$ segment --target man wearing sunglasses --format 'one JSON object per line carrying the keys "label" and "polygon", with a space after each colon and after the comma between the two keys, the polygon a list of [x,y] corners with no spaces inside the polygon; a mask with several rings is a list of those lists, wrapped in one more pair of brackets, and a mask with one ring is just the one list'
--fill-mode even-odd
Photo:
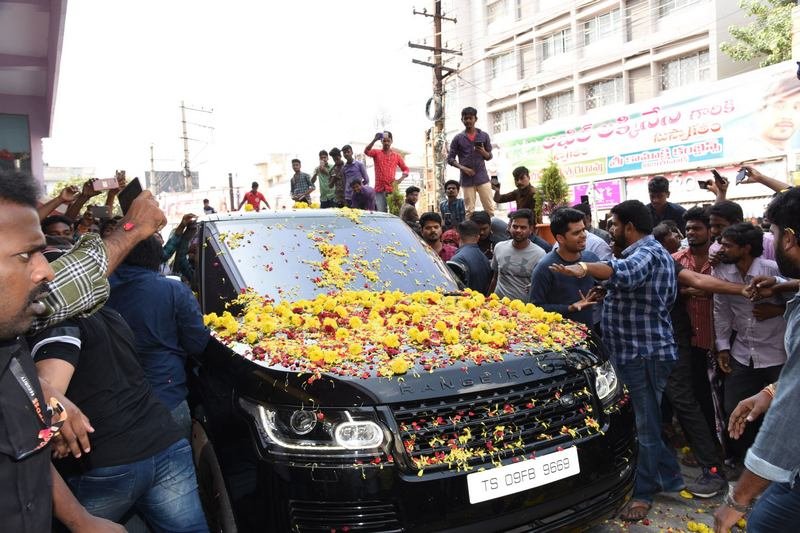
{"label": "man wearing sunglasses", "polygon": [[[32,328],[39,329],[62,321],[67,317],[93,310],[108,297],[107,277],[137,242],[158,230],[166,221],[150,193],[142,193],[118,228],[105,243],[97,236],[85,236],[71,251],[51,267],[42,254],[45,244],[37,211],[38,186],[29,176],[10,172],[0,172],[0,283],[3,288],[3,304],[0,308],[0,485],[3,491],[0,508],[4,531],[25,532],[50,531],[53,512],[70,530],[122,531],[116,525],[91,516],[76,501],[59,475],[52,475],[48,442],[61,429],[62,436],[74,455],[91,451],[86,433],[92,428],[79,411],[45,383],[40,383],[27,347],[18,337]],[[59,403],[67,406],[67,419],[61,411]]]}

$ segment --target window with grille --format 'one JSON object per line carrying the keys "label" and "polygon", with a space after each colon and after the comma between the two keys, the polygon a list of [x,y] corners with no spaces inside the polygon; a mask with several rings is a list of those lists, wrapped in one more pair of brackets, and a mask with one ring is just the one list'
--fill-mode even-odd
{"label": "window with grille", "polygon": [[517,128],[517,113],[516,108],[509,108],[498,111],[492,113],[492,133],[500,133],[506,131],[512,130]]}
{"label": "window with grille", "polygon": [[499,78],[507,77],[516,73],[516,67],[513,52],[507,52],[492,57],[490,62],[491,68],[490,76],[492,80]]}
{"label": "window with grille", "polygon": [[573,91],[567,91],[543,98],[544,103],[543,107],[544,115],[544,121],[548,120],[570,116],[574,113]]}
{"label": "window with grille", "polygon": [[487,26],[492,24],[505,18],[510,14],[509,4],[510,0],[498,0],[487,5],[487,11],[486,20]]}
{"label": "window with grille", "polygon": [[681,57],[662,63],[661,68],[661,90],[664,91],[698,82],[710,80],[709,52],[705,50],[690,55]]}
{"label": "window with grille", "polygon": [[604,106],[623,102],[623,91],[622,76],[609,79],[603,80],[586,85],[586,110],[598,108]]}
{"label": "window with grille", "polygon": [[542,42],[542,58],[545,59],[566,53],[570,49],[571,43],[571,33],[570,29],[564,29],[547,36]]}
{"label": "window with grille", "polygon": [[584,44],[587,45],[605,38],[619,31],[621,27],[620,9],[616,9],[584,22]]}
{"label": "window with grille", "polygon": [[702,0],[660,0],[658,5],[659,9],[658,16],[663,17],[683,8],[693,4],[699,3]]}

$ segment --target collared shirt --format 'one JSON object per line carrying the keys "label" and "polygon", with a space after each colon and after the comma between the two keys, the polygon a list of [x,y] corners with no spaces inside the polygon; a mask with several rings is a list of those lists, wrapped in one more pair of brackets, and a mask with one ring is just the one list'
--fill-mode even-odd
{"label": "collared shirt", "polygon": [[400,154],[390,150],[388,153],[382,150],[373,149],[364,153],[369,157],[373,158],[375,166],[375,191],[387,193],[392,192],[395,179],[396,169],[399,168],[402,172],[407,174],[409,170]]}
{"label": "collared shirt", "polygon": [[[439,203],[439,209],[443,219],[445,229],[455,227],[466,219],[465,205],[463,199],[457,197],[452,203],[447,198]],[[446,214],[450,214],[449,224],[447,218]]]}
{"label": "collared shirt", "polygon": [[90,314],[99,309],[108,298],[110,290],[106,275],[108,267],[108,258],[105,245],[99,235],[95,234],[84,235],[70,251],[51,263],[55,275],[53,281],[46,283],[50,293],[43,301],[46,307],[46,312],[35,319],[29,332],[34,332],[81,313]]}
{"label": "collared shirt", "polygon": [[476,128],[476,134],[474,140],[470,140],[467,136],[466,132],[461,132],[455,136],[451,142],[450,148],[448,154],[448,162],[452,163],[457,159],[460,164],[469,168],[475,171],[475,175],[470,177],[465,174],[461,170],[460,177],[462,187],[466,187],[477,186],[489,182],[489,177],[486,169],[485,160],[481,154],[475,149],[474,142],[482,142],[486,150],[491,154],[492,145],[489,135],[484,131]]}
{"label": "collared shirt", "polygon": [[[602,261],[613,259],[613,253],[609,244],[595,234],[587,232],[586,235],[586,242],[585,251],[590,252],[598,257]],[[552,246],[552,251],[558,250],[559,246],[557,241]]]}
{"label": "collared shirt", "polygon": [[[749,367],[751,360],[754,368],[763,368],[783,364],[786,360],[786,353],[783,342],[786,326],[786,320],[780,316],[761,321],[757,321],[753,314],[754,303],[742,296],[715,294],[713,308],[717,350],[730,350],[731,355],[741,364]],[[779,271],[774,261],[756,257],[744,278],[740,274],[735,264],[719,264],[714,269],[714,276],[725,281],[748,284],[754,277],[779,275]],[[782,304],[782,300],[776,296],[759,302]],[[731,340],[735,333],[735,340]]]}
{"label": "collared shirt", "polygon": [[686,222],[683,220],[683,216],[686,211],[686,209],[679,205],[669,202],[667,202],[662,214],[658,214],[652,204],[647,204],[648,209],[653,219],[653,224],[654,226],[660,223],[664,220],[671,220],[675,222],[683,234],[685,231],[685,226]]}
{"label": "collared shirt", "polygon": [[[691,296],[687,298],[679,298],[675,305],[681,305],[682,301],[685,302],[686,310],[690,318],[693,333],[691,341],[693,346],[710,351],[713,347],[713,299],[708,296]],[[713,269],[708,261],[699,266],[696,264],[694,256],[691,252],[691,248],[686,248],[673,254],[673,258],[686,268],[707,275],[712,275]]]}
{"label": "collared shirt", "polygon": [[748,451],[745,460],[745,466],[752,472],[763,478],[774,482],[795,484],[800,473],[800,442],[797,438],[797,429],[800,424],[800,353],[800,295],[797,295],[788,303],[784,317],[787,323],[784,347],[788,357],[779,379],[775,396],[765,416],[754,443]]}
{"label": "collared shirt", "polygon": [[376,211],[375,196],[375,192],[373,188],[363,184],[359,193],[352,192],[351,203],[351,207],[355,209],[360,209],[370,211]]}
{"label": "collared shirt", "polygon": [[320,195],[320,201],[331,201],[335,199],[335,190],[331,183],[331,170],[334,166],[329,164],[324,168],[318,167],[312,177],[312,183],[318,179]]}
{"label": "collared shirt", "polygon": [[369,182],[366,167],[362,162],[355,159],[350,163],[345,162],[343,166],[343,173],[345,180],[345,200],[348,201],[352,198],[352,183],[360,180],[363,185],[367,185]]}
{"label": "collared shirt", "polygon": [[588,228],[588,232],[603,239],[607,243],[611,243],[612,239],[611,234],[606,231],[602,229],[593,226]]}
{"label": "collared shirt", "polygon": [[520,189],[518,188],[508,193],[501,194],[496,190],[494,194],[494,201],[498,203],[507,203],[515,200],[517,209],[530,209],[531,211],[535,211],[535,189],[530,183],[527,187]]}
{"label": "collared shirt", "polygon": [[622,259],[613,259],[607,262],[614,272],[606,284],[607,294],[604,300],[602,316],[603,343],[609,354],[622,364],[640,358],[670,361],[677,359],[677,349],[670,318],[670,309],[674,303],[677,292],[675,262],[668,252],[651,235],[647,235],[624,250]]}
{"label": "collared shirt", "polygon": [[595,323],[592,309],[598,305],[587,307],[580,311],[570,312],[568,307],[580,299],[580,291],[587,295],[596,282],[592,276],[586,276],[579,278],[557,274],[551,271],[549,267],[554,264],[567,265],[575,264],[581,261],[588,262],[595,262],[600,259],[591,252],[583,251],[577,261],[567,261],[560,256],[557,251],[553,250],[546,255],[534,268],[531,278],[531,284],[529,296],[529,302],[541,307],[547,311],[559,313],[565,318],[581,322],[590,327]]}
{"label": "collared shirt", "polygon": [[[774,237],[771,232],[764,232],[762,241],[763,251],[760,257],[764,259],[775,260]],[[721,245],[719,242],[715,242],[710,245],[709,252],[710,256],[715,254],[721,250]]]}
{"label": "collared shirt", "polygon": [[292,198],[296,201],[301,201],[310,202],[310,190],[313,186],[311,178],[307,173],[300,172],[292,176],[290,181],[291,193]]}

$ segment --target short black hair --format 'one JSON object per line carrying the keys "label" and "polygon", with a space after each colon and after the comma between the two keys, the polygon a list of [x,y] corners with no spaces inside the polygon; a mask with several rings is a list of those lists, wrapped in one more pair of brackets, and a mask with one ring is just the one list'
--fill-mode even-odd
{"label": "short black hair", "polygon": [[430,221],[437,222],[441,227],[442,223],[442,218],[438,213],[434,212],[425,212],[420,216],[419,221],[420,227],[424,228],[425,224]]}
{"label": "short black hair", "polygon": [[767,207],[765,214],[766,219],[780,228],[780,237],[786,229],[791,229],[794,233],[797,239],[800,240],[800,188],[792,188],[787,191],[776,195]]}
{"label": "short black hair", "polygon": [[62,223],[68,225],[66,226],[72,227],[75,221],[63,215],[52,215],[45,218],[41,222],[41,226],[43,233],[46,233],[46,229],[51,225],[58,223]]}
{"label": "short black hair", "polygon": [[651,234],[653,227],[653,220],[648,208],[643,203],[638,200],[628,200],[616,205],[610,210],[611,215],[616,215],[620,222],[624,225],[631,222],[636,230],[644,234]]}
{"label": "short black hair", "polygon": [[740,205],[735,202],[728,200],[713,203],[708,209],[708,215],[717,216],[724,219],[731,224],[743,222],[744,218],[743,211]]}
{"label": "short black hair", "polygon": [[251,188],[255,189],[253,188],[258,188],[259,185],[257,181],[253,181],[255,182],[252,182],[251,187]]}
{"label": "short black hair", "polygon": [[700,206],[696,206],[691,208],[684,213],[683,218],[684,222],[695,221],[700,221],[707,229],[710,225],[710,222],[708,210],[705,208]]}
{"label": "short black hair", "polygon": [[329,155],[327,151],[323,149],[322,151],[321,149],[318,155],[321,156],[327,156]]}
{"label": "short black hair", "polygon": [[584,216],[589,216],[587,217],[591,218],[591,208],[589,204],[585,202],[580,202],[582,203],[575,204],[573,207],[574,210],[577,210],[584,214]]}
{"label": "short black hair", "polygon": [[525,208],[521,208],[509,213],[508,217],[511,221],[522,218],[527,219],[530,225],[533,226],[534,224],[534,217],[533,212],[529,209]]}
{"label": "short black hair", "polygon": [[38,198],[40,189],[38,184],[31,175],[17,171],[6,170],[8,171],[0,171],[0,200],[2,200],[23,206],[37,208],[38,206]]}
{"label": "short black hair", "polygon": [[292,165],[293,164],[296,163],[301,164],[301,161],[299,159],[295,158],[291,160]]}
{"label": "short black hair", "polygon": [[669,192],[669,181],[663,176],[654,176],[648,183],[648,190],[649,194],[655,194],[660,193]]}
{"label": "short black hair", "polygon": [[529,169],[524,166],[520,166],[515,168],[512,172],[512,175],[516,180],[524,175],[528,175],[529,177]]}
{"label": "short black hair", "polygon": [[731,241],[740,246],[750,245],[750,253],[751,257],[758,257],[762,255],[763,251],[763,232],[760,227],[756,227],[749,223],[743,222],[728,226],[722,233],[722,237]]}
{"label": "short black hair", "polygon": [[474,222],[479,225],[491,225],[491,218],[489,214],[485,211],[475,211],[470,215],[470,220]]}
{"label": "short black hair", "polygon": [[477,117],[477,110],[473,107],[466,107],[462,109],[461,114],[462,117],[467,116],[473,116]]}
{"label": "short black hair", "polygon": [[137,244],[129,253],[124,260],[124,264],[141,267],[153,271],[159,271],[162,260],[163,248],[161,244],[154,235]]}
{"label": "short black hair", "polygon": [[406,196],[407,196],[416,192],[416,193],[420,192],[420,188],[415,186],[410,186],[406,188],[405,192]]}
{"label": "short black hair", "polygon": [[668,235],[673,234],[672,228],[664,222],[660,223],[653,228],[652,233],[653,236],[659,243],[663,244],[663,241]]}
{"label": "short black hair", "polygon": [[329,151],[329,155],[332,157],[337,157],[341,155],[341,152],[339,148],[335,147]]}
{"label": "short black hair", "polygon": [[459,181],[450,179],[452,180],[449,180],[444,183],[445,190],[448,186],[453,185],[460,190],[460,185]]}
{"label": "short black hair", "polygon": [[203,199],[203,203],[209,203],[209,199]]}
{"label": "short black hair", "polygon": [[348,150],[352,151],[352,146],[348,144],[347,144],[343,146],[341,150],[342,150],[342,152]]}
{"label": "short black hair", "polygon": [[457,227],[457,231],[462,239],[465,237],[472,237],[480,235],[480,230],[476,222],[472,220],[466,220],[459,223]]}
{"label": "short black hair", "polygon": [[388,136],[388,138],[393,140],[393,136],[391,132],[387,130],[383,130],[385,131],[383,132],[385,136]]}
{"label": "short black hair", "polygon": [[583,222],[585,217],[585,213],[573,208],[563,207],[553,211],[550,216],[550,227],[553,235],[560,235],[564,236],[569,229],[569,224]]}

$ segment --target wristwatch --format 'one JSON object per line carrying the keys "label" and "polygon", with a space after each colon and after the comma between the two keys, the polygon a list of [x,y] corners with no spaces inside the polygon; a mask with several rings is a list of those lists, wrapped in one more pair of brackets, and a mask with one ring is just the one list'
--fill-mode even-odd
{"label": "wristwatch", "polygon": [[743,505],[736,502],[734,498],[734,487],[729,485],[729,489],[723,501],[723,505],[730,507],[736,511],[740,513],[744,514],[748,513],[751,509],[753,505]]}

